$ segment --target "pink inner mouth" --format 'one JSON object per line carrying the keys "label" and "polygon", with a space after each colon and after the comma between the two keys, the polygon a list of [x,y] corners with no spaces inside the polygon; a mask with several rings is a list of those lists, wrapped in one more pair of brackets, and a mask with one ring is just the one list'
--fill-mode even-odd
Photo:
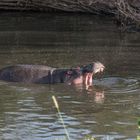
{"label": "pink inner mouth", "polygon": [[92,78],[93,74],[91,73],[86,73],[85,78],[85,83],[84,81],[85,85],[92,85],[93,78],[92,80]]}

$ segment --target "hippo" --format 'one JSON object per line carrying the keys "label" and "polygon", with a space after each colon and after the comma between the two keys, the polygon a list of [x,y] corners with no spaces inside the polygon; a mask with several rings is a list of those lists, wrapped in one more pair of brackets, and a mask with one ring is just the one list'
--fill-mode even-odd
{"label": "hippo", "polygon": [[44,84],[62,83],[75,84],[79,84],[92,85],[92,78],[96,73],[103,72],[105,67],[104,66],[102,63],[98,62],[92,62],[92,63],[85,65],[79,66],[75,68],[67,68],[69,69],[61,68],[55,68],[47,66],[42,65],[38,65],[20,64],[6,67],[1,69],[0,72],[0,80],[1,80],[13,82],[35,83]]}

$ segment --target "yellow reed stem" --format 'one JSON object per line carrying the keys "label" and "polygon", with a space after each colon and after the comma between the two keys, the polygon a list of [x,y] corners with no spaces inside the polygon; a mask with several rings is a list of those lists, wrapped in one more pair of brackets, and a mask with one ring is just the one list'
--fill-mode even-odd
{"label": "yellow reed stem", "polygon": [[62,124],[65,131],[66,136],[67,140],[70,140],[69,134],[67,130],[62,116],[60,110],[57,100],[55,96],[52,96],[53,101],[58,113],[60,119]]}

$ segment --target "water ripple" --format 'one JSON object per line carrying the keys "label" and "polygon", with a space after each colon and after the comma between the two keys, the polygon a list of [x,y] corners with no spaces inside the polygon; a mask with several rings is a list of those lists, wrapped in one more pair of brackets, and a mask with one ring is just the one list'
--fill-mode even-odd
{"label": "water ripple", "polygon": [[133,93],[139,91],[140,87],[140,84],[139,79],[138,79],[131,77],[126,78],[118,77],[106,77],[108,78],[104,78],[101,80],[96,80],[94,81],[95,85],[99,86],[103,86],[105,88],[111,93]]}

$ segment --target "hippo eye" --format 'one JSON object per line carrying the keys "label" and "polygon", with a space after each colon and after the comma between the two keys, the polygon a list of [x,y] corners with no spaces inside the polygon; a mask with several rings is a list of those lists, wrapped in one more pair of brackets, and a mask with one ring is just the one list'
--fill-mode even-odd
{"label": "hippo eye", "polygon": [[82,71],[82,72],[86,73],[84,72],[90,73],[88,72],[93,72],[93,64],[91,64],[83,66]]}
{"label": "hippo eye", "polygon": [[90,71],[92,71],[93,67],[93,65],[91,64],[87,66],[87,69]]}

